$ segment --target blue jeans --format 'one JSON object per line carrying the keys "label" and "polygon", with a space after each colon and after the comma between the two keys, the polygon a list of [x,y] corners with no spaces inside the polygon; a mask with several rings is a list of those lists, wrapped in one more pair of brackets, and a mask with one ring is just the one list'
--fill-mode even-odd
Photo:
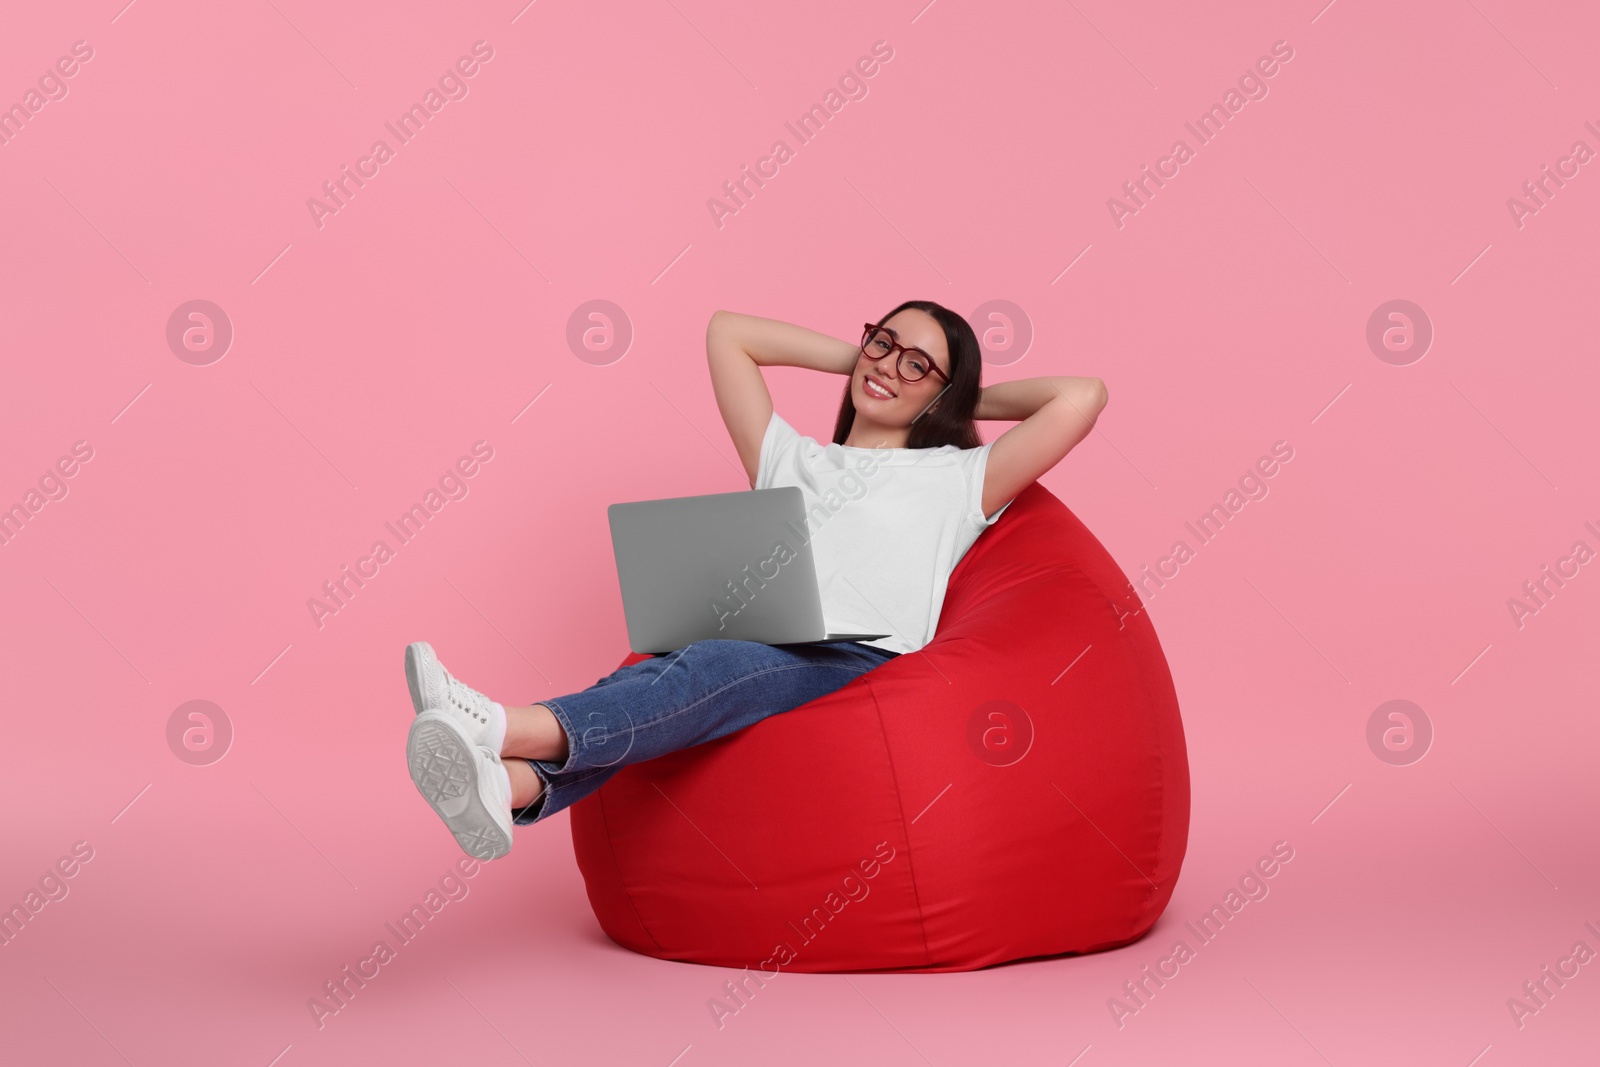
{"label": "blue jeans", "polygon": [[539,821],[569,806],[598,788],[622,767],[716,739],[840,689],[852,680],[899,654],[854,641],[770,645],[754,641],[709,639],[620,668],[580,693],[539,701],[553,712],[566,733],[569,754],[564,762],[527,759],[545,787],[538,801],[514,813],[514,823],[523,825]]}

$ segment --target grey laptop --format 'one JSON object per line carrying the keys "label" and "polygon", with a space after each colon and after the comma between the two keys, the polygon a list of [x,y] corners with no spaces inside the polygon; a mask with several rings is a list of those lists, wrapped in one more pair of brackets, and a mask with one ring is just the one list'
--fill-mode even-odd
{"label": "grey laptop", "polygon": [[[637,653],[666,653],[703,639],[746,640],[774,644],[877,639],[889,634],[826,633],[801,489],[789,487],[613,504],[608,514],[631,649]],[[781,542],[789,551],[774,551]]]}

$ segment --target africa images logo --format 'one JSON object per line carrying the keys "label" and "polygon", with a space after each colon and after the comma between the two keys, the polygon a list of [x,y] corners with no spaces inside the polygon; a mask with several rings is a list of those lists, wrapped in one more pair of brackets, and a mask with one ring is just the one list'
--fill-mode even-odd
{"label": "africa images logo", "polygon": [[495,55],[494,48],[482,39],[473,43],[471,57],[463,55],[437,79],[437,87],[430,86],[423,95],[421,102],[415,102],[391,123],[386,121],[384,126],[395,139],[395,148],[381,137],[372,143],[368,154],[356,159],[354,174],[348,164],[342,165],[340,177],[323,182],[322,188],[326,201],[313,196],[307,199],[306,205],[316,229],[323,230],[325,217],[338,214],[365,184],[379,175],[382,167],[395,158],[398,147],[408,145],[449,102],[464,100],[471,90],[466,79],[474,77]]}
{"label": "africa images logo", "polygon": [[367,554],[358,558],[353,566],[344,563],[337,578],[323,582],[323,597],[308,597],[306,603],[312,621],[318,630],[324,629],[326,618],[342,611],[366,583],[381,574],[381,567],[396,558],[398,546],[410,544],[450,501],[464,500],[470,492],[469,482],[495,455],[493,447],[485,439],[473,443],[471,456],[463,455],[438,478],[437,488],[429,487],[419,503],[414,503],[396,519],[383,524],[386,531],[395,538],[396,546],[391,546],[385,538],[374,541]]}

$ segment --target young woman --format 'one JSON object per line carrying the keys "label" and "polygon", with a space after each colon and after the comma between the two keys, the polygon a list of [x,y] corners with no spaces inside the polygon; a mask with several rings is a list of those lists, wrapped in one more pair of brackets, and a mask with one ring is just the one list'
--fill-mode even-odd
{"label": "young woman", "polygon": [[[513,825],[541,821],[598,788],[621,767],[721,737],[825,695],[898,655],[919,650],[932,640],[951,573],[960,558],[1012,499],[1087,436],[1108,397],[1102,380],[1090,377],[1041,377],[981,387],[981,348],[964,318],[932,301],[908,301],[865,329],[858,344],[774,320],[717,310],[707,328],[707,353],[715,400],[754,489],[796,485],[803,491],[825,620],[830,633],[889,633],[875,639],[780,645],[709,639],[618,669],[583,691],[524,706],[503,706],[449,674],[426,642],[408,645],[404,665],[415,712],[406,750],[413,780],[467,854],[493,860],[511,850]],[[849,377],[829,446],[799,434],[775,412],[760,367],[793,365]],[[981,445],[974,419],[1020,421],[990,445]]]}

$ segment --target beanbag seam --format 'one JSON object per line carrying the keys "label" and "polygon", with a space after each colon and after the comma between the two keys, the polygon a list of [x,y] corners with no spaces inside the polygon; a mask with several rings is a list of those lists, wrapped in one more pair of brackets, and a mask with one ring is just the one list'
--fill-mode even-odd
{"label": "beanbag seam", "polygon": [[865,687],[872,699],[874,712],[878,720],[880,737],[883,742],[902,826],[902,835],[918,920],[924,946],[924,966],[933,966],[931,948],[928,941],[925,912],[921,902],[915,870],[914,851],[911,846],[909,824],[905,821],[904,798],[900,787],[892,749],[889,744],[888,734],[875,688],[870,677],[864,677]]}
{"label": "beanbag seam", "polygon": [[598,807],[603,832],[601,836],[607,850],[611,855],[613,865],[624,882],[620,887],[640,929],[650,938],[652,944],[665,956],[666,952],[642,918],[622,873],[622,867],[616,857],[612,836],[606,814],[606,806],[605,789],[596,791],[592,796]]}

